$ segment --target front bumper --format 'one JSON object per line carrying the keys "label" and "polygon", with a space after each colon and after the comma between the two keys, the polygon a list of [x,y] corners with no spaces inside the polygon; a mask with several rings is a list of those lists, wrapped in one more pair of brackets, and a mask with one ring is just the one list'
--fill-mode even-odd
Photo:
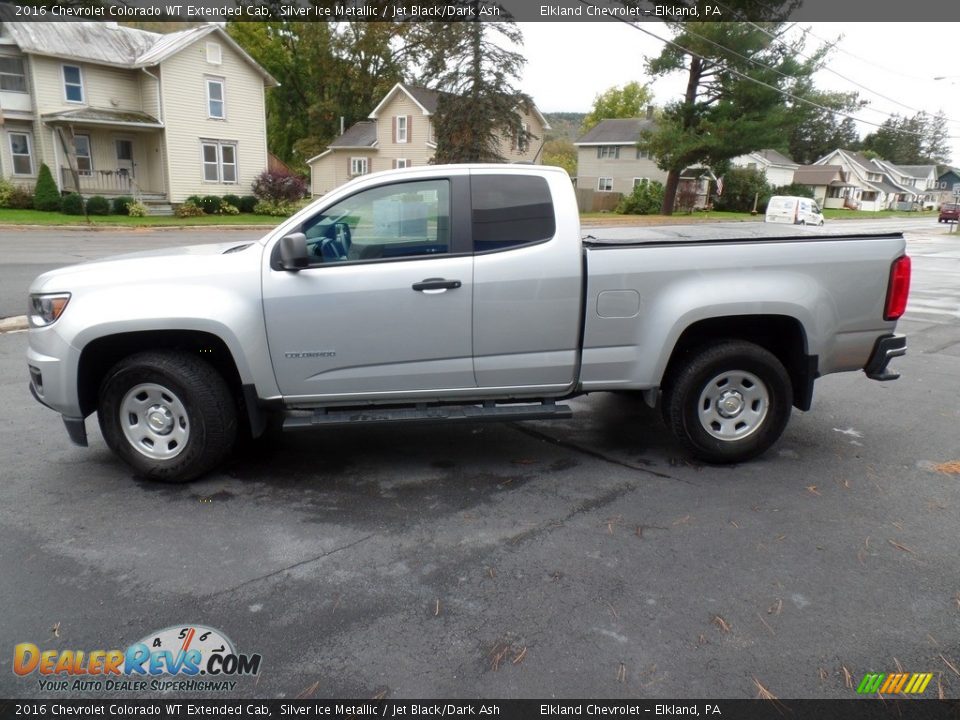
{"label": "front bumper", "polygon": [[[74,444],[83,447],[88,447],[88,442],[84,418],[75,418],[62,415],[62,419],[69,437]],[[46,407],[53,409],[43,398],[38,391],[34,380],[32,380],[29,385],[30,392],[37,401]]]}
{"label": "front bumper", "polygon": [[894,380],[900,377],[899,373],[888,370],[887,366],[893,358],[903,356],[906,352],[906,336],[899,334],[890,334],[878,338],[868,361],[864,369],[865,374],[871,379],[882,381]]}

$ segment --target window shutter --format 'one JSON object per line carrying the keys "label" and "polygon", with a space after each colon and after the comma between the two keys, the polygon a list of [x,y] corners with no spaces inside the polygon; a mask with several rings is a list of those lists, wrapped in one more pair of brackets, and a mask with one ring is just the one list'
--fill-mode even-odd
{"label": "window shutter", "polygon": [[397,117],[393,115],[392,120],[392,141],[395,145],[397,142]]}
{"label": "window shutter", "polygon": [[407,119],[407,143],[412,143],[412,116],[408,114]]}
{"label": "window shutter", "polygon": [[349,156],[347,159],[347,164],[348,168],[347,177],[350,177],[352,174],[352,160]]}

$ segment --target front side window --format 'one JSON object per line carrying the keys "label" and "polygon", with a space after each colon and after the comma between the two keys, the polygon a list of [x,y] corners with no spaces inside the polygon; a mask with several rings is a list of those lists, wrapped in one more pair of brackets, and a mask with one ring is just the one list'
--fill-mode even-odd
{"label": "front side window", "polygon": [[203,141],[202,149],[203,180],[207,182],[217,182],[230,184],[237,183],[237,167],[236,144],[231,142],[215,141]]}
{"label": "front side window", "polygon": [[78,172],[82,175],[90,175],[92,172],[92,159],[89,135],[74,135],[75,154]]}
{"label": "front side window", "polygon": [[225,119],[224,84],[223,80],[207,78],[206,82],[207,88],[208,110],[208,117],[216,119]]}
{"label": "front side window", "polygon": [[598,159],[610,158],[613,159],[618,159],[619,155],[620,147],[615,145],[608,145],[606,146],[598,146],[597,151],[597,155]]}
{"label": "front side window", "polygon": [[613,179],[610,177],[599,177],[598,180],[598,191],[612,191],[613,187]]}
{"label": "front side window", "polygon": [[551,196],[546,180],[541,177],[513,175],[479,175],[471,177],[472,233],[475,252],[501,250],[548,240],[555,234],[555,219]]}
{"label": "front side window", "polygon": [[23,60],[22,58],[4,57],[0,57],[0,90],[4,91],[25,93],[27,90]]}
{"label": "front side window", "polygon": [[32,144],[32,139],[29,133],[11,132],[8,135],[13,165],[13,171],[15,175],[33,175]]}
{"label": "front side window", "polygon": [[317,264],[347,261],[371,261],[412,257],[426,257],[448,254],[450,246],[450,193],[448,179],[392,184],[369,189],[343,200],[306,221],[303,226],[311,259]]}
{"label": "front side window", "polygon": [[84,94],[81,70],[79,66],[62,65],[64,84],[64,93],[67,101],[80,103],[84,102]]}

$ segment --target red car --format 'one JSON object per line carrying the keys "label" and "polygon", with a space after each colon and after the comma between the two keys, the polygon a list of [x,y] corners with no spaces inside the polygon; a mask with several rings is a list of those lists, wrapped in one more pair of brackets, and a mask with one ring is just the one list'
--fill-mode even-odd
{"label": "red car", "polygon": [[949,203],[941,206],[938,218],[938,222],[957,222],[960,218],[960,205],[953,203]]}

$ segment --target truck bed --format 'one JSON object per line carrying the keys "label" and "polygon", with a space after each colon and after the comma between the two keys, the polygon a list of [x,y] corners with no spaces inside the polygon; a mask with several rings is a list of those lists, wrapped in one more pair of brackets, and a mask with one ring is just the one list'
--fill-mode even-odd
{"label": "truck bed", "polygon": [[825,241],[888,238],[902,238],[902,233],[841,232],[835,227],[813,227],[752,222],[738,223],[710,223],[683,225],[583,229],[583,242],[585,246],[600,248],[610,246],[640,246],[674,244],[726,244],[768,242]]}

